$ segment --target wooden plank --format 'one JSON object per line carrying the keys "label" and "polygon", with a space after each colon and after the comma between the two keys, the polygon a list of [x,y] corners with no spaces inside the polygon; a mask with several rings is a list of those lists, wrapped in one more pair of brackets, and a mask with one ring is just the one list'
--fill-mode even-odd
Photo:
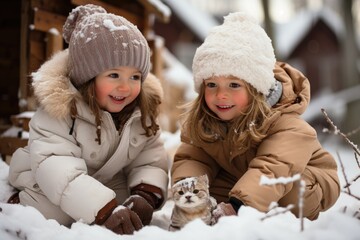
{"label": "wooden plank", "polygon": [[29,64],[28,69],[29,73],[36,71],[46,59],[45,58],[45,50],[46,48],[44,42],[40,42],[31,40],[30,43],[29,62]]}
{"label": "wooden plank", "polygon": [[16,149],[26,146],[28,142],[28,139],[25,139],[13,137],[0,137],[0,154],[3,156],[11,155],[10,156],[14,153]]}
{"label": "wooden plank", "polygon": [[[20,52],[19,81],[19,100],[25,100],[28,96],[28,45],[28,41],[29,21],[28,23],[29,15],[29,1],[27,0],[22,0],[21,5],[21,18],[20,41]],[[19,111],[23,111],[27,110],[26,107],[21,106]]]}
{"label": "wooden plank", "polygon": [[48,32],[47,35],[46,53],[46,56],[48,60],[51,56],[57,52],[62,50],[63,48],[63,39],[61,34],[51,33],[53,32]]}
{"label": "wooden plank", "polygon": [[160,38],[162,37],[156,36],[154,37],[156,38],[148,39],[148,43],[150,48],[152,52],[151,58],[152,66],[152,72],[161,79],[162,77],[164,66],[162,55],[163,47],[163,39]]}
{"label": "wooden plank", "polygon": [[131,22],[135,25],[142,31],[144,25],[143,21],[140,16],[138,16],[122,9],[113,5],[111,5],[99,0],[71,0],[71,3],[78,6],[80,5],[93,4],[101,6],[108,12],[111,13],[121,16],[125,18]]}
{"label": "wooden plank", "polygon": [[73,6],[71,6],[70,1],[66,0],[66,1],[42,0],[31,0],[31,8],[33,9],[38,8],[36,9],[41,9],[46,11],[51,12],[62,15],[67,16],[69,11],[71,11],[71,10]]}
{"label": "wooden plank", "polygon": [[32,118],[26,117],[21,117],[14,115],[13,114],[10,118],[12,125],[18,127],[22,128],[25,131],[29,131],[29,123],[31,119]]}
{"label": "wooden plank", "polygon": [[58,14],[56,14],[39,9],[36,9],[34,13],[34,30],[38,30],[40,31],[47,32],[52,28],[56,28],[59,32],[61,36],[63,26],[66,20],[66,17]]}
{"label": "wooden plank", "polygon": [[[138,0],[145,8],[148,12],[155,15],[160,21],[164,23],[168,23],[170,21],[171,11],[169,8],[160,1],[158,3],[163,5],[156,6],[152,1],[146,0]],[[162,7],[163,11],[161,11],[161,9]],[[168,14],[166,13],[167,11],[168,13]]]}

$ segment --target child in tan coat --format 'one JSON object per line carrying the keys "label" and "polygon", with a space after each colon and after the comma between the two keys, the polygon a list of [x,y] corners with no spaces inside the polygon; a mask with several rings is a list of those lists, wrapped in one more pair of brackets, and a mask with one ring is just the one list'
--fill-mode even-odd
{"label": "child in tan coat", "polygon": [[[253,18],[242,13],[233,13],[226,16],[223,24],[214,28],[195,53],[193,64],[195,88],[200,95],[190,104],[183,127],[181,138],[182,142],[175,155],[172,170],[172,181],[176,182],[186,177],[208,175],[211,195],[219,202],[216,218],[226,215],[234,215],[242,205],[250,206],[262,211],[266,212],[272,202],[278,202],[280,206],[297,205],[299,188],[297,183],[291,182],[287,184],[261,185],[259,180],[264,176],[269,178],[290,177],[300,174],[305,183],[304,204],[303,216],[315,220],[321,211],[329,209],[337,200],[340,192],[336,161],[319,143],[316,132],[301,116],[308,106],[310,98],[310,85],[308,79],[300,72],[286,63],[276,62],[271,41],[264,31]],[[300,215],[296,206],[292,211],[296,216]]]}

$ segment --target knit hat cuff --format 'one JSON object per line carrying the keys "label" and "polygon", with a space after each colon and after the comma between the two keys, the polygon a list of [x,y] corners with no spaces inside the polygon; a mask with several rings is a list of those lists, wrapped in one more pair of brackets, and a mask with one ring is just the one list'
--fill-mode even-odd
{"label": "knit hat cuff", "polygon": [[239,12],[237,13],[231,13],[225,17],[222,25],[214,27],[206,38],[204,42],[196,51],[193,62],[193,71],[195,83],[195,90],[199,91],[200,86],[204,80],[213,76],[232,76],[244,80],[266,96],[274,85],[275,81],[273,70],[275,66],[276,61],[271,41],[264,30],[257,23],[255,19],[243,13]]}

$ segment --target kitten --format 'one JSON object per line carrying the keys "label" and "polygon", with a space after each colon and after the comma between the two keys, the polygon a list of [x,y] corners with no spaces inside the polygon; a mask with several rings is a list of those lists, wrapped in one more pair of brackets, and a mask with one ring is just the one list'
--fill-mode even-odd
{"label": "kitten", "polygon": [[206,224],[210,225],[212,218],[212,211],[216,206],[216,200],[209,195],[209,190],[208,179],[207,174],[199,177],[190,177],[182,180],[174,184],[171,189],[173,194],[172,198],[175,204],[172,212],[170,225],[169,228],[170,231],[174,231],[178,230],[182,228],[189,222],[195,219],[199,218],[203,220]]}

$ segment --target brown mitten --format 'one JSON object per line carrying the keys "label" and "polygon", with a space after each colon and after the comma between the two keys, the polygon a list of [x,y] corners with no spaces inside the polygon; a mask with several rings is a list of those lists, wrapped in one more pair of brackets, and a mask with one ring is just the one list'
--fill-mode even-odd
{"label": "brown mitten", "polygon": [[223,202],[219,203],[213,211],[212,214],[212,225],[217,223],[220,218],[224,216],[228,216],[237,215],[237,214],[233,207],[230,203],[226,203]]}
{"label": "brown mitten", "polygon": [[12,204],[18,204],[20,203],[19,192],[14,193],[8,200],[7,203]]}
{"label": "brown mitten", "polygon": [[140,230],[143,226],[139,217],[136,213],[128,208],[123,206],[120,206],[115,209],[113,214],[105,221],[104,226],[109,229],[118,234],[133,234],[135,230],[136,231]]}
{"label": "brown mitten", "polygon": [[[123,206],[124,206],[128,208],[137,214],[141,220],[141,221],[144,226],[150,224],[152,217],[154,209],[154,206],[153,206],[143,197],[139,195],[131,195],[128,199],[127,198],[123,204]],[[146,194],[147,193],[142,193],[142,195]]]}

